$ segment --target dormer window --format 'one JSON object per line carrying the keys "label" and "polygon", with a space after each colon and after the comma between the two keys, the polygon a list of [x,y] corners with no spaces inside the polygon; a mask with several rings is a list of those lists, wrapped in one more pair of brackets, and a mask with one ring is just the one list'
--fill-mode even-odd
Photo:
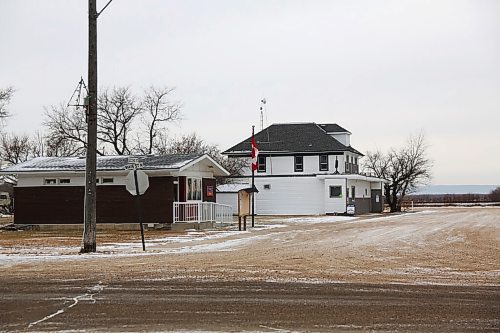
{"label": "dormer window", "polygon": [[328,171],[328,155],[319,155],[319,170],[322,171]]}

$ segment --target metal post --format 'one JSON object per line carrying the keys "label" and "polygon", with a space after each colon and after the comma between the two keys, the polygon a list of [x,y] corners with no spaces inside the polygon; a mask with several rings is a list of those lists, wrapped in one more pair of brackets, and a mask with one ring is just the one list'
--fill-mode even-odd
{"label": "metal post", "polygon": [[[251,195],[252,213],[252,228],[254,228],[255,211],[255,207],[254,192],[252,192]],[[252,190],[253,190],[255,186],[254,183],[254,176],[255,172],[252,166]],[[252,126],[252,138],[254,138],[254,127],[256,126]],[[245,220],[245,231],[246,229],[246,218]],[[258,163],[258,160],[257,161]]]}
{"label": "metal post", "polygon": [[97,135],[97,21],[96,0],[89,0],[88,4],[89,32],[88,67],[88,89],[89,87],[87,114],[88,129],[87,138],[86,163],[85,195],[84,204],[84,228],[82,253],[92,252],[96,252],[96,157]]}
{"label": "metal post", "polygon": [[137,169],[134,169],[134,177],[136,192],[136,202],[137,216],[139,221],[141,233],[142,245],[143,251],[145,251],[144,229],[143,227],[142,218],[142,213],[140,201],[140,195],[138,183],[137,173]]}

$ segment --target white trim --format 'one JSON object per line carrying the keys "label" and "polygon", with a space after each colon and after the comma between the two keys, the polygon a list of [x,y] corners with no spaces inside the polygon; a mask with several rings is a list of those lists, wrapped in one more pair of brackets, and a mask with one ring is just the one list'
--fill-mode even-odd
{"label": "white trim", "polygon": [[[204,160],[204,159],[208,159],[216,168],[218,168],[221,173],[221,176],[228,176],[231,174],[226,170],[212,158],[209,155],[205,154],[193,160],[179,168],[178,171],[180,172],[184,171],[189,168],[195,164]],[[216,175],[215,171],[214,173],[213,171],[214,176]]]}
{"label": "white trim", "polygon": [[345,174],[333,175],[325,174],[323,175],[317,175],[316,177],[319,179],[339,179],[358,180],[362,180],[370,182],[380,182],[387,183],[390,181],[374,177],[357,174]]}

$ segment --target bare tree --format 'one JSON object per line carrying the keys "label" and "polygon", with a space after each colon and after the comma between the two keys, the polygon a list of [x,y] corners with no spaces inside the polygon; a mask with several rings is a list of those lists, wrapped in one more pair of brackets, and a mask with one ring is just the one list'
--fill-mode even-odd
{"label": "bare tree", "polygon": [[84,156],[86,147],[86,137],[87,129],[85,111],[81,109],[76,109],[62,105],[58,106],[53,106],[45,110],[46,119],[43,124],[47,128],[48,132],[45,140],[47,145],[48,156],[62,156],[61,152],[63,152],[68,156]]}
{"label": "bare tree", "polygon": [[[244,167],[247,165],[246,161],[239,159],[230,159],[223,155],[217,145],[206,144],[203,139],[197,136],[195,132],[190,134],[185,135],[178,139],[172,141],[167,150],[168,153],[181,154],[188,154],[192,153],[201,154],[207,154],[212,157],[212,158],[229,172],[231,176],[240,176]],[[222,177],[217,177],[217,183],[221,184],[230,182],[232,178]]]}
{"label": "bare tree", "polygon": [[489,199],[494,202],[500,202],[500,187],[497,187],[497,188],[491,191],[489,195]]}
{"label": "bare tree", "polygon": [[0,135],[0,156],[2,160],[14,164],[16,164],[24,162],[31,158],[32,148],[30,137],[26,135],[5,134]]}
{"label": "bare tree", "polygon": [[[98,100],[98,154],[103,155],[110,150],[119,155],[127,155],[131,153],[139,153],[146,154],[166,152],[169,141],[165,133],[166,129],[166,124],[181,119],[180,103],[169,102],[168,98],[173,90],[169,88],[158,88],[152,87],[145,91],[143,97],[136,97],[127,86],[122,88],[104,89]],[[44,125],[48,130],[45,143],[46,154],[50,156],[80,156],[85,154],[87,137],[87,127],[85,110],[62,106],[53,106],[46,110]]]}
{"label": "bare tree", "polygon": [[181,105],[178,103],[172,102],[168,99],[175,88],[156,88],[152,86],[144,94],[142,105],[144,112],[142,116],[143,125],[146,127],[148,139],[147,146],[141,149],[140,140],[138,146],[142,154],[149,154],[153,153],[155,149],[162,146],[162,141],[164,141],[164,137],[161,137],[162,131],[166,130],[164,124],[176,121],[181,119]]}
{"label": "bare tree", "polygon": [[378,177],[390,181],[384,185],[384,195],[387,203],[390,207],[391,212],[401,211],[401,204],[406,194],[411,193],[420,185],[426,184],[431,178],[431,173],[432,161],[427,158],[427,147],[423,133],[415,136],[410,136],[405,147],[398,149],[390,149],[388,153],[384,154],[380,152],[367,152],[366,159],[364,166],[365,170],[374,174]]}
{"label": "bare tree", "polygon": [[107,89],[99,96],[98,105],[98,139],[102,142],[111,145],[115,152],[119,155],[128,155],[134,147],[129,147],[129,141],[133,126],[133,122],[143,111],[141,103],[130,91],[128,87],[124,88],[113,88],[111,92]]}
{"label": "bare tree", "polygon": [[6,118],[10,115],[7,109],[7,105],[8,106],[15,91],[13,87],[8,87],[0,89],[0,120],[2,120]]}

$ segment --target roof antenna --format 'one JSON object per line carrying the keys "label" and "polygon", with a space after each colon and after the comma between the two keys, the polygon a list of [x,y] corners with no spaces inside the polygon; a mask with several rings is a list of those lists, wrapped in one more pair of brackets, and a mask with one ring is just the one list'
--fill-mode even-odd
{"label": "roof antenna", "polygon": [[[264,128],[264,115],[266,100],[264,97],[261,101],[260,112],[260,126],[261,132]],[[266,116],[267,118],[267,115]]]}
{"label": "roof antenna", "polygon": [[[67,105],[69,107],[71,106],[76,107],[77,111],[80,107],[87,107],[88,103],[88,90],[86,85],[85,84],[83,77],[82,76],[70,99]],[[73,102],[75,104],[70,104]],[[83,91],[84,95],[82,93]]]}

